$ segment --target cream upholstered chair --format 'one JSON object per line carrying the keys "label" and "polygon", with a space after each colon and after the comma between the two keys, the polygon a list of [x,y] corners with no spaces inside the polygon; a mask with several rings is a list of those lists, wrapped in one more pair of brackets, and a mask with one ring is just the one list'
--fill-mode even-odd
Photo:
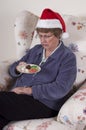
{"label": "cream upholstered chair", "polygon": [[[51,129],[58,130],[86,130],[86,81],[85,83],[86,77],[86,33],[86,17],[77,17],[69,15],[64,15],[62,14],[67,25],[67,33],[68,31],[70,36],[68,40],[64,40],[65,45],[69,47],[75,54],[77,59],[77,75],[76,82],[75,80],[73,91],[77,90],[64,104],[60,110],[58,116],[53,118],[43,119],[26,120],[23,121],[11,122],[6,126],[2,129],[5,130],[49,130],[53,130]],[[32,47],[39,42],[39,39],[35,37],[36,35],[33,36],[33,41],[32,38],[33,32],[38,19],[38,16],[35,15],[28,11],[22,11],[18,16],[16,19],[15,26],[15,31],[17,50],[18,58],[21,58],[23,54],[27,51],[27,49]],[[11,80],[11,78],[7,72],[8,68],[9,64],[10,66],[10,61],[6,61],[8,62],[2,62],[0,65],[1,77],[0,81],[1,85],[1,90],[6,89],[7,83],[9,84]],[[3,69],[5,68],[5,70],[3,73]],[[83,82],[83,86],[82,84]]]}

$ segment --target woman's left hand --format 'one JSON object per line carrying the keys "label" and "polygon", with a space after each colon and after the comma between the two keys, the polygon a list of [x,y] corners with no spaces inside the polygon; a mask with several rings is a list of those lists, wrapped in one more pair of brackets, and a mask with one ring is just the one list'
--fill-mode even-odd
{"label": "woman's left hand", "polygon": [[16,93],[19,94],[26,94],[31,95],[32,93],[32,88],[30,87],[17,87],[11,90],[11,91]]}

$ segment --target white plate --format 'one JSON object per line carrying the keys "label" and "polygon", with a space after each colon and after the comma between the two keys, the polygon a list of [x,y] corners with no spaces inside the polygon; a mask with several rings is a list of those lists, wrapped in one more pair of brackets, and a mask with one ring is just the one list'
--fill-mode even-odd
{"label": "white plate", "polygon": [[40,66],[39,66],[35,64],[25,64],[27,65],[22,64],[18,66],[17,69],[19,72],[24,73],[33,74],[39,72],[41,70]]}

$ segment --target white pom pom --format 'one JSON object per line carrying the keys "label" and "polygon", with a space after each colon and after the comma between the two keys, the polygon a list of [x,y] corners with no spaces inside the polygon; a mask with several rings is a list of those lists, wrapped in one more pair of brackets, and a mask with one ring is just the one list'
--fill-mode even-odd
{"label": "white pom pom", "polygon": [[65,39],[69,37],[69,34],[65,32],[62,34],[62,39]]}

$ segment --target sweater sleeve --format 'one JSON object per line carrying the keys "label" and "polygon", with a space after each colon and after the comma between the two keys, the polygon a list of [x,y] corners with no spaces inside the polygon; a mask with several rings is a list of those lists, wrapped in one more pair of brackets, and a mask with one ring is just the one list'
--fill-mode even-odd
{"label": "sweater sleeve", "polygon": [[16,67],[18,64],[18,62],[16,62],[12,64],[9,69],[9,72],[12,77],[15,78],[19,77],[21,74],[22,73],[18,73],[16,69]]}
{"label": "sweater sleeve", "polygon": [[[10,66],[9,71],[10,75],[15,78],[20,76],[22,73],[18,73],[16,70],[16,66],[20,63],[18,62],[27,62],[25,63],[29,62],[30,58],[31,60],[32,55],[30,54],[33,54],[36,49],[37,51],[36,47],[37,48],[40,46],[36,46],[32,48],[25,54],[27,55],[25,55],[19,60],[15,62]],[[33,60],[34,60],[34,59],[33,58]]]}
{"label": "sweater sleeve", "polygon": [[29,56],[30,52],[29,52],[19,60],[15,62],[12,64],[11,65],[9,69],[9,72],[12,77],[16,78],[20,76],[21,74],[22,76],[22,73],[18,73],[16,69],[16,66],[21,62],[27,62],[27,60]]}

